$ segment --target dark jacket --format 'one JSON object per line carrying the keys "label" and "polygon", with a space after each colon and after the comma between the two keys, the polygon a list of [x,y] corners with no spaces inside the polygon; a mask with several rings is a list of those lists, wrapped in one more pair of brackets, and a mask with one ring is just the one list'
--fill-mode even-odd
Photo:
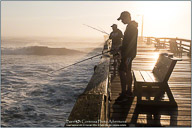
{"label": "dark jacket", "polygon": [[123,34],[122,34],[121,30],[117,29],[117,30],[110,33],[109,39],[112,39],[112,45],[120,45],[121,43],[121,38],[123,38]]}
{"label": "dark jacket", "polygon": [[137,45],[138,29],[138,23],[134,22],[136,21],[131,21],[127,26],[125,31],[124,34],[122,45],[121,49],[121,53],[122,59],[125,58],[132,58],[132,59],[136,57],[137,49]]}

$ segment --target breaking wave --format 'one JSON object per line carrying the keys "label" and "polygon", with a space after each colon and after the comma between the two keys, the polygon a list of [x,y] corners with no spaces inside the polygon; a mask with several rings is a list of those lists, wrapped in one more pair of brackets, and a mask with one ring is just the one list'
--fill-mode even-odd
{"label": "breaking wave", "polygon": [[64,48],[51,48],[47,46],[30,46],[31,47],[14,48],[16,49],[5,48],[1,49],[2,54],[7,55],[64,55],[79,54],[83,53],[83,52],[76,50]]}

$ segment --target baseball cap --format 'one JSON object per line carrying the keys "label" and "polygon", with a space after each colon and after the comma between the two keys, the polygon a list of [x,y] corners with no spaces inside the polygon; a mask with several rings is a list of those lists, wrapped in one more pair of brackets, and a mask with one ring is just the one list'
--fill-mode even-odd
{"label": "baseball cap", "polygon": [[127,11],[123,11],[120,16],[117,20],[120,20],[125,17],[130,17],[130,13]]}
{"label": "baseball cap", "polygon": [[118,25],[114,24],[110,27],[118,27],[116,26]]}

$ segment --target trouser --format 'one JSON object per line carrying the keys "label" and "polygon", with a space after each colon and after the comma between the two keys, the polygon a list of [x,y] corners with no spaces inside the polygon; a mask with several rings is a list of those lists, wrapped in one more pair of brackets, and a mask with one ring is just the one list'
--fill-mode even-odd
{"label": "trouser", "polygon": [[121,59],[121,61],[119,69],[120,79],[121,83],[122,93],[130,93],[132,88],[132,75],[131,71],[132,63],[133,58],[127,58],[125,59]]}

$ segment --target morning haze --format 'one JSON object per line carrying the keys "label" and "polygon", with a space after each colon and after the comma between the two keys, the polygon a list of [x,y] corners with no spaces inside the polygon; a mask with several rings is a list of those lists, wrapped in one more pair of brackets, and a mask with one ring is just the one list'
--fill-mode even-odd
{"label": "morning haze", "polygon": [[136,20],[139,24],[139,35],[141,35],[141,31],[142,17],[143,15],[143,36],[168,37],[176,37],[180,38],[191,39],[191,5],[190,1],[173,1],[169,2],[165,1],[154,2],[144,1],[133,1],[135,2],[127,1],[98,1],[100,2],[92,1],[87,2],[81,1],[29,1],[2,1],[1,16],[2,23],[1,25],[2,37],[64,37],[68,40],[86,40],[90,39],[97,40],[103,40],[103,36],[104,34],[89,28],[83,25],[84,24],[90,25],[97,28],[104,30],[109,33],[111,30],[110,26],[115,22],[123,32],[126,26],[116,20],[121,12],[127,10],[132,14],[133,20]]}

